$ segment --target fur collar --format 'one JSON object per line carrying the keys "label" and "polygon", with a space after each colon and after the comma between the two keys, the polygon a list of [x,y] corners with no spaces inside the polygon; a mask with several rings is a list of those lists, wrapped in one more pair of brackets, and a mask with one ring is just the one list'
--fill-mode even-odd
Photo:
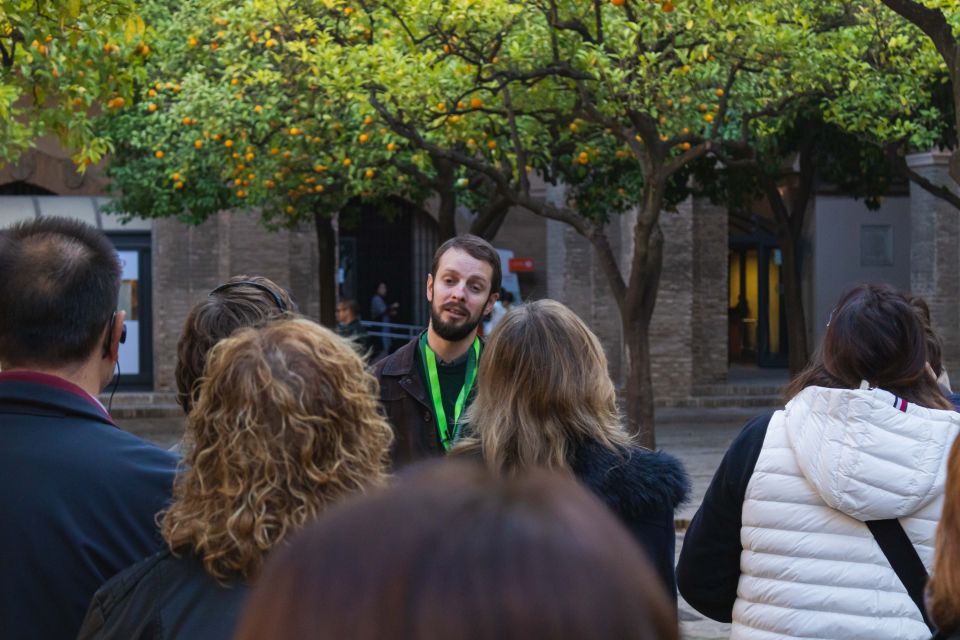
{"label": "fur collar", "polygon": [[690,480],[680,461],[671,455],[660,451],[652,451],[636,447],[629,447],[616,452],[596,443],[587,443],[576,448],[571,454],[571,467],[579,480],[602,497],[611,508],[624,515],[641,515],[660,510],[673,510],[688,499],[690,488]]}

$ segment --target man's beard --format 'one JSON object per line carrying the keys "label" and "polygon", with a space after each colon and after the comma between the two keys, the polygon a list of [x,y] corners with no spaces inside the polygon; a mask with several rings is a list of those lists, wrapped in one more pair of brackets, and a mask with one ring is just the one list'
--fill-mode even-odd
{"label": "man's beard", "polygon": [[470,317],[468,312],[464,306],[460,305],[448,304],[447,308],[455,307],[468,313],[467,317],[460,324],[450,323],[443,321],[440,314],[435,305],[431,304],[430,315],[431,313],[431,325],[435,333],[440,337],[450,342],[457,342],[469,336],[478,326],[482,318],[480,314],[475,317]]}

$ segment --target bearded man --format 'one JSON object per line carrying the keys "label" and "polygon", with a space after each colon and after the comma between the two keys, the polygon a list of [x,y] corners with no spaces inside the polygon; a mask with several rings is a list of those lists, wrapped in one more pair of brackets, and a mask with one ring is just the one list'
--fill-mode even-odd
{"label": "bearded man", "polygon": [[391,458],[394,469],[424,458],[444,455],[460,434],[462,417],[469,402],[481,356],[482,343],[477,333],[482,317],[489,313],[500,292],[502,273],[499,255],[488,242],[474,235],[461,235],[446,241],[435,252],[431,269],[426,281],[426,297],[430,304],[430,325],[420,335],[374,366],[373,373],[380,382],[381,401],[395,434]]}

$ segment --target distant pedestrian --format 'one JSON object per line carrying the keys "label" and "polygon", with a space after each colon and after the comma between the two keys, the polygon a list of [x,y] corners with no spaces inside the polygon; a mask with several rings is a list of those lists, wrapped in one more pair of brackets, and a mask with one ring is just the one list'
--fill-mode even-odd
{"label": "distant pedestrian", "polygon": [[279,320],[260,328],[244,328],[218,343],[210,352],[188,422],[184,463],[178,475],[173,503],[162,516],[162,529],[168,548],[123,571],[97,591],[79,636],[80,640],[134,638],[193,640],[229,640],[232,636],[249,584],[256,581],[267,554],[317,514],[346,497],[383,483],[392,431],[379,413],[375,393],[376,383],[355,351],[334,333],[305,319]]}
{"label": "distant pedestrian", "polygon": [[163,546],[154,517],[169,501],[178,457],[118,428],[97,396],[111,380],[125,336],[125,312],[117,309],[122,267],[110,241],[98,230],[76,220],[43,216],[0,231],[0,406],[0,556],[0,635],[6,640],[74,640],[90,597],[106,579]]}
{"label": "distant pedestrian", "polygon": [[679,592],[695,609],[714,619],[733,623],[732,638],[784,638],[926,640],[931,632],[924,619],[923,576],[917,581],[890,558],[902,557],[921,572],[932,567],[934,533],[943,502],[948,454],[960,428],[960,418],[928,372],[926,338],[921,322],[905,296],[888,285],[858,285],[844,294],[831,315],[823,341],[811,364],[788,385],[786,409],[750,421],[727,451],[686,534],[678,566]]}
{"label": "distant pedestrian", "polygon": [[515,478],[495,478],[478,465],[445,461],[419,469],[401,478],[398,486],[345,503],[328,512],[272,559],[253,593],[237,635],[237,640],[343,640],[447,640],[675,640],[678,636],[676,618],[642,551],[617,521],[596,498],[563,475],[539,472]]}
{"label": "distant pedestrian", "polygon": [[476,236],[461,235],[444,242],[435,252],[430,272],[426,280],[426,297],[430,304],[430,323],[425,331],[392,354],[376,363],[373,370],[380,383],[382,405],[396,435],[392,457],[394,469],[427,457],[444,455],[458,437],[461,416],[472,400],[473,385],[480,362],[482,342],[477,335],[481,318],[489,312],[498,295],[501,282],[501,262],[496,250],[486,241]]}
{"label": "distant pedestrian", "polygon": [[[399,302],[388,303],[386,297],[388,292],[386,283],[381,282],[378,286],[376,292],[371,300],[371,320],[380,323],[391,323],[393,318],[397,314],[399,307]],[[385,355],[390,354],[391,340],[387,335],[382,335],[380,340],[381,344],[382,354]],[[388,329],[384,327],[378,327],[378,330],[383,333],[387,333]]]}
{"label": "distant pedestrian", "polygon": [[511,308],[514,301],[514,295],[509,291],[502,289],[499,298],[494,304],[488,318],[484,324],[484,336],[489,336]]}
{"label": "distant pedestrian", "polygon": [[337,330],[338,335],[353,340],[365,353],[370,348],[368,332],[361,322],[359,311],[359,306],[355,300],[349,299],[339,301],[336,308],[337,316]]}
{"label": "distant pedestrian", "polygon": [[480,458],[497,474],[513,475],[544,467],[573,475],[613,510],[649,555],[668,593],[676,599],[674,510],[687,496],[690,482],[679,460],[667,454],[633,446],[620,418],[615,391],[601,343],[570,309],[553,300],[540,300],[522,305],[506,315],[488,342],[477,382],[477,395],[466,416],[467,434],[450,453]]}

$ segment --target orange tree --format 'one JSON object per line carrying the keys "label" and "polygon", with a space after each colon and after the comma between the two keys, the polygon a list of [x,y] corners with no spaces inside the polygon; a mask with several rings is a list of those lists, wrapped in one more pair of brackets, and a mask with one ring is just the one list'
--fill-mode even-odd
{"label": "orange tree", "polygon": [[960,10],[954,2],[912,2],[908,0],[862,0],[849,5],[857,27],[848,31],[857,34],[850,37],[840,63],[847,66],[849,79],[823,106],[824,118],[866,141],[883,147],[893,170],[904,178],[960,209],[960,196],[947,185],[935,183],[909,168],[904,159],[905,154],[916,150],[925,151],[935,146],[954,148],[950,172],[956,180],[960,180],[960,152],[957,147],[958,83],[960,76]]}
{"label": "orange tree", "polygon": [[183,4],[171,15],[165,5],[149,5],[142,12],[154,31],[147,81],[137,85],[130,105],[108,115],[104,125],[111,136],[120,141],[108,172],[118,196],[111,206],[124,214],[146,217],[174,217],[195,224],[224,209],[255,209],[269,228],[294,228],[306,222],[315,224],[321,260],[319,267],[322,320],[332,325],[335,297],[334,216],[350,203],[405,198],[419,203],[425,195],[421,184],[409,178],[410,170],[426,162],[405,150],[404,140],[377,123],[371,108],[348,91],[338,91],[342,76],[351,73],[341,56],[365,36],[361,27],[351,24],[343,10],[311,4],[196,2]]}
{"label": "orange tree", "polygon": [[81,167],[98,162],[110,149],[111,141],[94,128],[91,115],[98,109],[116,110],[130,103],[133,83],[142,76],[144,59],[150,55],[149,46],[144,43],[145,22],[133,12],[133,2],[125,0],[94,0],[88,3],[77,0],[0,0],[0,164],[13,161],[39,136],[54,135],[74,152],[73,159]]}
{"label": "orange tree", "polygon": [[[153,51],[145,81],[137,85],[131,103],[105,117],[105,128],[119,143],[108,172],[117,195],[112,208],[129,215],[176,218],[197,224],[221,209],[255,209],[269,228],[296,227],[306,222],[316,225],[321,263],[319,269],[322,321],[332,323],[335,298],[335,236],[333,220],[342,211],[365,201],[387,210],[397,203],[422,207],[431,195],[438,194],[441,236],[452,236],[457,204],[483,187],[445,160],[416,149],[382,123],[355,84],[355,60],[374,38],[370,23],[358,17],[361,9],[348,5],[300,0],[276,3],[200,0],[180,5],[173,14],[165,4],[145,5],[143,13],[151,29]],[[480,208],[472,231],[490,236],[506,209],[495,197]],[[380,30],[375,37],[389,39],[390,33]]]}
{"label": "orange tree", "polygon": [[[407,0],[371,9],[370,21],[405,37],[375,41],[357,62],[371,103],[392,130],[417,147],[468,169],[508,203],[570,225],[592,244],[619,311],[628,361],[625,397],[627,423],[643,444],[654,446],[649,332],[662,266],[663,237],[659,222],[660,213],[686,195],[690,170],[738,139],[770,137],[784,127],[798,98],[822,96],[830,90],[820,70],[830,66],[832,31],[816,21],[833,19],[843,9],[810,18],[779,2],[618,0],[586,3],[560,0],[515,3],[502,0]],[[612,216],[630,208],[636,209],[628,262],[621,264],[610,239]],[[534,176],[568,185],[564,198],[543,198],[532,186]]]}

